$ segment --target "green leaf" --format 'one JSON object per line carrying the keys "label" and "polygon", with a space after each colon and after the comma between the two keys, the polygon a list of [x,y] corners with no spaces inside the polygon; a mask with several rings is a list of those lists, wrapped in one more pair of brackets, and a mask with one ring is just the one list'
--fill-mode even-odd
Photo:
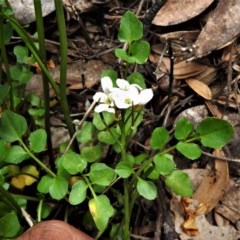
{"label": "green leaf", "polygon": [[152,181],[147,181],[140,178],[138,178],[137,185],[137,189],[138,193],[146,199],[148,200],[152,200],[156,199],[157,195],[157,189],[155,185]]}
{"label": "green leaf", "polygon": [[173,160],[173,156],[169,154],[163,154],[159,153],[154,156],[154,161],[157,172],[162,175],[166,175],[171,174],[176,167],[176,165],[174,161]]}
{"label": "green leaf", "polygon": [[16,213],[11,212],[13,213],[8,213],[1,218],[0,219],[0,227],[1,225],[0,232],[0,238],[3,239],[11,238],[16,237],[21,228],[20,224],[18,220]]}
{"label": "green leaf", "polygon": [[53,179],[50,175],[46,175],[42,177],[37,186],[37,190],[41,193],[47,194],[49,192],[49,188],[53,181]]}
{"label": "green leaf", "polygon": [[[103,130],[107,128],[106,127],[99,113],[95,112],[94,111],[94,115],[93,122],[94,126],[99,130]],[[102,116],[104,120],[107,125],[108,126],[114,122],[115,121],[114,114],[108,112],[104,112],[103,111]]]}
{"label": "green leaf", "polygon": [[118,74],[115,70],[109,69],[105,70],[104,69],[101,75],[101,79],[103,77],[109,76],[107,77],[110,77],[113,83],[113,86],[116,87],[117,87],[116,83],[117,77],[118,79]]}
{"label": "green leaf", "polygon": [[59,161],[62,161],[62,165],[63,167],[69,174],[74,175],[78,173],[82,173],[85,169],[87,166],[87,162],[81,155],[74,152],[68,152],[61,157],[60,157]]}
{"label": "green leaf", "polygon": [[6,158],[5,162],[14,164],[18,164],[25,160],[29,158],[29,154],[20,146],[16,145],[17,146],[12,146],[11,148],[7,149]]}
{"label": "green leaf", "polygon": [[[109,145],[113,145],[119,137],[119,136],[115,128],[111,128],[108,130],[99,132],[98,135],[98,139],[99,141]],[[111,133],[109,132],[110,130],[111,132]]]}
{"label": "green leaf", "polygon": [[192,124],[187,118],[182,118],[177,121],[174,134],[175,138],[179,140],[183,140],[187,139],[187,138],[192,132],[194,128],[193,122]]}
{"label": "green leaf", "polygon": [[228,122],[224,120],[216,118],[206,118],[198,125],[197,130],[200,136],[200,140],[202,144],[203,145],[207,147],[214,148],[220,148],[224,146],[232,137],[234,132],[233,126]]}
{"label": "green leaf", "polygon": [[138,72],[134,72],[130,74],[127,78],[127,80],[128,80],[130,84],[137,84],[144,89],[146,88],[145,80],[142,74]]}
{"label": "green leaf", "polygon": [[0,137],[5,140],[9,142],[13,142],[21,139],[24,133],[26,132],[27,128],[27,123],[25,119],[25,118],[20,115],[15,113],[8,110],[5,110],[2,115],[2,117],[0,121]]}
{"label": "green leaf", "polygon": [[94,198],[89,200],[89,203],[88,203],[91,214],[97,227],[100,231],[104,231],[108,225],[108,223],[109,219],[113,216],[114,212],[114,209],[110,203],[110,202],[107,196],[103,195],[99,195],[101,196],[94,196]]}
{"label": "green leaf", "polygon": [[2,104],[6,99],[6,98],[8,95],[10,89],[9,85],[5,84],[1,85],[0,86],[0,105],[2,105]]}
{"label": "green leaf", "polygon": [[123,16],[120,23],[120,26],[118,34],[118,40],[122,42],[126,42],[130,43],[136,40],[138,40],[142,38],[143,34],[143,24],[137,18],[133,12],[127,11]]}
{"label": "green leaf", "polygon": [[103,149],[102,149],[101,145],[94,145],[96,146],[84,147],[82,149],[81,154],[84,159],[88,162],[94,162],[101,158],[103,153]]}
{"label": "green leaf", "polygon": [[116,174],[114,170],[106,165],[107,164],[101,163],[95,163],[93,164],[92,164],[90,169],[89,176],[90,179],[92,184],[96,184],[102,186],[106,186],[110,185],[112,181],[116,178]]}
{"label": "green leaf", "polygon": [[92,140],[93,138],[93,134],[95,130],[95,128],[92,123],[92,122],[85,121],[82,126],[80,130],[77,135],[77,140],[82,143],[86,143]]}
{"label": "green leaf", "polygon": [[46,146],[47,136],[46,131],[43,129],[38,129],[30,134],[29,139],[29,145],[31,150],[36,153],[39,153],[45,150]]}
{"label": "green leaf", "polygon": [[[0,154],[1,152],[0,157],[0,162],[1,162],[5,159],[7,154],[7,149],[8,151],[6,144],[3,140],[0,139]],[[0,174],[1,176],[1,172]]]}
{"label": "green leaf", "polygon": [[27,62],[28,56],[28,49],[25,47],[18,45],[14,47],[13,51],[17,59],[18,64],[19,63],[23,63]]}
{"label": "green leaf", "polygon": [[121,59],[126,62],[131,64],[136,63],[136,59],[133,57],[128,55],[128,52],[127,54],[126,50],[118,48],[117,49],[116,47],[115,52],[116,57]]}
{"label": "green leaf", "polygon": [[129,50],[132,58],[134,58],[136,63],[139,64],[144,64],[147,60],[149,56],[150,52],[150,47],[149,43],[143,40],[142,40],[134,42],[130,47]]}
{"label": "green leaf", "polygon": [[6,22],[8,23],[4,23],[3,26],[3,30],[4,44],[8,44],[10,42],[11,38],[13,35],[13,29],[10,23],[11,22]]}
{"label": "green leaf", "polygon": [[58,200],[62,199],[67,194],[68,188],[68,182],[64,177],[60,176],[56,176],[53,180],[50,186],[49,187],[49,192],[52,198]]}
{"label": "green leaf", "polygon": [[150,147],[153,149],[162,149],[169,140],[169,135],[168,131],[164,128],[162,127],[158,127],[157,129],[156,127],[152,133],[150,141]]}
{"label": "green leaf", "polygon": [[16,65],[10,68],[10,74],[13,80],[14,80],[22,84],[26,84],[30,79],[33,75],[33,73],[27,68],[24,66]]}
{"label": "green leaf", "polygon": [[78,180],[77,182],[73,184],[69,197],[69,200],[70,204],[75,205],[82,203],[86,198],[86,195],[88,187],[86,183],[82,180]]}
{"label": "green leaf", "polygon": [[120,162],[116,165],[115,170],[115,171],[120,177],[124,178],[128,178],[133,172],[133,170],[131,164],[130,164],[127,162]]}
{"label": "green leaf", "polygon": [[202,152],[201,148],[196,144],[194,143],[178,142],[176,146],[176,149],[187,158],[191,160],[195,160],[199,158],[201,156]]}
{"label": "green leaf", "polygon": [[188,197],[192,196],[193,192],[193,189],[191,181],[188,175],[182,171],[180,170],[174,170],[171,175],[167,176],[165,179],[165,184],[176,194],[181,196]]}

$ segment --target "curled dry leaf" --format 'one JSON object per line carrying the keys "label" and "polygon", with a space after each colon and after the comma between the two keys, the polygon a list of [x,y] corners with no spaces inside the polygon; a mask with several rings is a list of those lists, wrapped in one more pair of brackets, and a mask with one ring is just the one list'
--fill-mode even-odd
{"label": "curled dry leaf", "polygon": [[209,18],[206,24],[200,34],[195,44],[196,45],[195,54],[198,57],[205,55],[214,50],[219,49],[229,44],[239,35],[240,31],[240,6],[239,1],[235,0],[221,0],[215,10],[211,13]]}
{"label": "curled dry leaf", "polygon": [[231,225],[227,226],[220,227],[211,225],[206,218],[205,215],[200,215],[196,216],[196,225],[198,228],[198,235],[195,236],[190,238],[183,230],[182,225],[183,220],[184,222],[184,214],[183,209],[179,202],[179,201],[175,196],[171,201],[171,210],[174,214],[174,219],[176,232],[179,234],[179,239],[183,240],[187,240],[191,239],[196,240],[217,239],[222,240],[234,240],[239,239],[240,235],[240,232],[238,231],[232,226]]}
{"label": "curled dry leaf", "polygon": [[206,213],[210,212],[218,203],[222,198],[224,194],[224,192],[228,184],[229,175],[228,172],[228,165],[226,161],[221,160],[217,159],[218,155],[220,157],[224,157],[223,151],[219,149],[215,149],[213,153],[216,157],[215,164],[215,171],[210,174],[205,176],[202,182],[198,188],[195,192],[193,196],[193,199],[198,200],[201,204],[205,204],[207,207],[205,214]]}
{"label": "curled dry leaf", "polygon": [[209,7],[213,1],[213,0],[190,1],[183,1],[177,0],[179,1],[167,1],[165,5],[161,8],[153,20],[152,23],[158,26],[167,26],[182,23],[193,18],[197,16]]}
{"label": "curled dry leaf", "polygon": [[185,80],[189,87],[193,90],[199,95],[205,99],[207,100],[211,100],[212,99],[212,95],[211,90],[206,84],[201,81],[200,81],[196,79],[190,78]]}

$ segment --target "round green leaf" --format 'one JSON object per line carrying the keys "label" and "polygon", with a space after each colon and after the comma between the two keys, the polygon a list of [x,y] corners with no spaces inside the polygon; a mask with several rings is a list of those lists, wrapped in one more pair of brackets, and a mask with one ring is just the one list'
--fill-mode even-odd
{"label": "round green leaf", "polygon": [[25,160],[29,158],[29,154],[20,146],[16,145],[17,146],[12,146],[11,148],[7,149],[6,159],[5,162],[14,164],[18,164]]}
{"label": "round green leaf", "polygon": [[14,53],[17,59],[17,62],[20,63],[25,63],[27,61],[28,57],[28,49],[25,47],[18,45],[16,45],[13,50]]}
{"label": "round green leaf", "polygon": [[96,184],[102,186],[106,186],[110,185],[111,182],[116,178],[116,174],[114,170],[106,165],[107,164],[101,163],[95,163],[93,164],[92,164],[90,169],[89,176],[90,179],[92,184]]}
{"label": "round green leaf", "polygon": [[[93,122],[94,126],[99,130],[103,130],[107,128],[106,127],[99,113],[95,112],[94,111],[94,115]],[[115,121],[115,119],[114,114],[108,112],[104,112],[100,114],[102,115],[102,116],[107,126],[108,126]]]}
{"label": "round green leaf", "polygon": [[116,165],[115,170],[115,171],[120,177],[124,178],[128,178],[133,172],[133,168],[132,170],[131,164],[130,164],[126,162],[120,162]]}
{"label": "round green leaf", "polygon": [[30,148],[33,152],[38,153],[44,151],[45,147],[46,147],[47,135],[45,130],[43,129],[38,129],[30,134],[29,139]]}
{"label": "round green leaf", "polygon": [[[115,128],[111,128],[107,131],[102,131],[98,133],[98,139],[99,141],[109,145],[113,145],[119,137],[119,135],[117,133]],[[111,133],[109,132],[110,130],[111,132]]]}
{"label": "round green leaf", "polygon": [[86,147],[82,148],[81,153],[82,157],[88,162],[94,162],[101,158],[103,151],[103,150],[101,145],[96,145],[94,146]]}
{"label": "round green leaf", "polygon": [[224,146],[232,137],[234,132],[233,126],[228,122],[224,120],[216,118],[206,118],[198,125],[197,130],[197,131],[200,136],[200,140],[202,144],[203,145],[207,147],[214,148],[220,148]]}
{"label": "round green leaf", "polygon": [[187,139],[187,138],[192,132],[194,128],[193,122],[192,124],[187,118],[180,118],[177,122],[175,127],[175,131],[174,134],[175,138],[179,140],[183,140]]}
{"label": "round green leaf", "polygon": [[159,153],[154,156],[154,159],[155,167],[158,173],[162,175],[167,175],[171,173],[176,167],[176,165],[174,161],[173,160],[173,156],[169,154],[165,154],[163,155]]}
{"label": "round green leaf", "polygon": [[95,131],[95,129],[92,123],[92,122],[85,121],[82,126],[80,130],[77,135],[77,140],[82,143],[86,143],[92,140],[94,131]]}
{"label": "round green leaf", "polygon": [[49,187],[49,192],[52,198],[58,200],[62,199],[67,194],[68,188],[68,181],[64,178],[61,176],[56,176],[53,180],[50,186]]}
{"label": "round green leaf", "polygon": [[149,56],[150,52],[150,47],[149,43],[143,40],[139,40],[141,41],[134,42],[130,47],[131,58],[134,58],[136,63],[139,64],[144,64],[147,60]]}
{"label": "round green leaf", "polygon": [[116,50],[115,48],[115,53],[116,57],[121,59],[126,62],[132,64],[136,62],[136,61],[135,57],[129,56],[126,51],[126,50],[118,48]]}
{"label": "round green leaf", "polygon": [[176,146],[176,149],[187,158],[191,160],[195,160],[199,158],[201,156],[202,152],[201,148],[196,144],[194,143],[178,142]]}
{"label": "round green leaf", "polygon": [[188,175],[182,171],[180,170],[175,170],[170,175],[165,178],[165,184],[176,194],[181,196],[188,197],[192,196],[193,192],[193,189],[191,181]]}
{"label": "round green leaf", "polygon": [[111,204],[107,196],[103,195],[99,195],[101,196],[94,196],[94,198],[89,200],[89,203],[88,203],[91,214],[98,230],[103,231],[105,230],[108,225],[108,223],[109,219],[113,216],[114,212],[114,209]]}
{"label": "round green leaf", "polygon": [[6,239],[16,237],[21,228],[20,224],[18,220],[16,213],[12,212],[10,213],[8,213],[1,218],[0,219],[0,227],[1,225],[0,232],[0,238],[2,239]]}
{"label": "round green leaf", "polygon": [[135,14],[129,11],[126,11],[121,20],[118,35],[118,40],[122,42],[126,42],[130,43],[136,40],[138,40],[142,38],[143,32],[143,24],[138,19],[135,15]]}
{"label": "round green leaf", "polygon": [[78,180],[77,182],[73,184],[69,197],[69,200],[70,204],[75,205],[82,203],[86,198],[86,195],[88,187],[86,183],[82,180]]}
{"label": "round green leaf", "polygon": [[37,186],[37,190],[42,193],[47,194],[49,192],[49,188],[52,183],[53,179],[50,175],[46,175],[42,177]]}
{"label": "round green leaf", "polygon": [[157,129],[156,127],[152,133],[152,135],[150,141],[150,147],[153,149],[162,149],[168,141],[169,139],[169,135],[168,131],[164,128],[162,127],[158,127]]}
{"label": "round green leaf", "polygon": [[9,142],[13,142],[21,139],[24,133],[26,132],[27,128],[27,123],[24,117],[16,113],[12,112],[8,110],[5,110],[2,115],[2,117],[0,121],[0,137],[4,140],[8,141]]}
{"label": "round green leaf", "polygon": [[140,178],[138,178],[137,185],[137,189],[138,193],[146,199],[148,200],[152,200],[156,199],[157,195],[157,189],[154,183],[153,182],[144,180]]}
{"label": "round green leaf", "polygon": [[145,80],[142,74],[138,72],[134,72],[130,74],[127,78],[127,80],[128,80],[130,84],[137,84],[144,89],[146,88]]}
{"label": "round green leaf", "polygon": [[81,155],[74,152],[68,152],[65,154],[58,160],[62,162],[63,169],[64,168],[69,174],[73,175],[78,173],[82,173],[85,169],[87,166],[87,162]]}

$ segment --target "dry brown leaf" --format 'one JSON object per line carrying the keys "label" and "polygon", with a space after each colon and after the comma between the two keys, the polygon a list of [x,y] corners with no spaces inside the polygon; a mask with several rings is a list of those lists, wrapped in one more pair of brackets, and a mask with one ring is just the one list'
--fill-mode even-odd
{"label": "dry brown leaf", "polygon": [[[205,71],[208,67],[209,66],[205,65],[192,61],[186,61],[182,60],[184,61],[180,61],[174,64],[174,78],[177,79],[184,79],[192,77],[194,77],[199,74]],[[170,69],[170,62],[169,58],[163,58],[163,64],[161,64],[160,69],[161,71],[165,73],[169,73]]]}
{"label": "dry brown leaf", "polygon": [[181,31],[171,32],[163,34],[157,34],[157,36],[158,36],[160,40],[165,40],[165,41],[169,39],[180,39],[195,41],[197,38],[200,32],[197,30],[193,31]]}
{"label": "dry brown leaf", "polygon": [[207,100],[211,100],[212,99],[212,95],[211,90],[206,84],[196,79],[194,79],[190,78],[192,79],[187,79],[185,80],[189,87],[194,90],[197,94],[201,96],[205,99]]}
{"label": "dry brown leaf", "polygon": [[197,57],[200,57],[207,54],[212,51],[223,47],[227,44],[233,42],[234,38],[238,36],[240,32],[240,5],[238,0],[221,0],[215,10],[211,13],[209,18],[206,24],[200,34],[195,44],[196,46],[195,53]]}
{"label": "dry brown leaf", "polygon": [[[216,159],[215,162],[215,173],[212,172],[212,173],[204,177],[203,181],[195,192],[193,196],[193,199],[200,201],[199,202],[208,206],[206,213],[210,212],[218,203],[222,198],[224,194],[224,192],[228,184],[229,175],[228,172],[228,166],[227,162],[222,160]],[[224,157],[222,150],[216,149],[213,153],[215,156]]]}
{"label": "dry brown leaf", "polygon": [[190,1],[183,1],[180,0],[176,1],[167,1],[165,5],[161,8],[153,20],[152,23],[158,26],[166,26],[178,24],[184,22],[197,16],[209,7],[213,1],[213,0]]}
{"label": "dry brown leaf", "polygon": [[171,211],[174,213],[175,227],[176,232],[179,234],[179,238],[182,240],[190,240],[188,239],[197,240],[206,240],[210,239],[223,240],[235,240],[239,238],[240,236],[240,232],[238,231],[232,226],[231,225],[227,226],[220,227],[211,225],[207,220],[205,216],[206,215],[198,215],[196,218],[196,223],[198,227],[199,234],[195,236],[191,237],[185,233],[184,233],[182,228],[182,224],[184,220],[184,213],[179,201],[176,197],[173,197],[171,201]]}

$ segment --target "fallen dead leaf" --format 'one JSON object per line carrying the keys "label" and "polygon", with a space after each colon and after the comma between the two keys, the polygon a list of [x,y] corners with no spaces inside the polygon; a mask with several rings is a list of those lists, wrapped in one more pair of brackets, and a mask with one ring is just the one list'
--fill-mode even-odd
{"label": "fallen dead leaf", "polygon": [[218,155],[220,157],[224,157],[223,151],[219,149],[215,149],[213,153],[216,157],[215,164],[215,172],[212,172],[212,173],[205,176],[200,185],[193,195],[193,199],[198,200],[199,202],[208,206],[206,213],[210,212],[218,203],[222,198],[228,184],[229,176],[228,169],[228,165],[226,161],[221,160],[217,159]]}
{"label": "fallen dead leaf", "polygon": [[204,56],[214,50],[219,49],[229,44],[239,35],[240,31],[240,6],[239,1],[235,0],[221,0],[215,10],[211,13],[207,22],[200,34],[195,44],[196,45],[195,54],[198,57]]}
{"label": "fallen dead leaf", "polygon": [[167,26],[182,23],[197,16],[209,7],[213,2],[213,0],[192,1],[184,1],[177,0],[179,1],[167,1],[163,6],[158,12],[152,22],[152,24],[159,26]]}
{"label": "fallen dead leaf", "polygon": [[196,79],[190,78],[185,80],[189,87],[195,91],[196,93],[202,97],[207,100],[211,100],[212,99],[212,95],[211,90],[206,84]]}

